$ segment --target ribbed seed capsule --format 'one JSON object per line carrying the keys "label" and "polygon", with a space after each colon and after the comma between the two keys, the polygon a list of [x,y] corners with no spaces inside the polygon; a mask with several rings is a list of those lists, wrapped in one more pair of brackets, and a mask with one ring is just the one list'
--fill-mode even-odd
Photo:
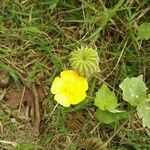
{"label": "ribbed seed capsule", "polygon": [[70,60],[72,68],[77,71],[82,75],[88,77],[93,74],[100,71],[99,66],[99,58],[97,53],[96,50],[95,50],[91,48],[86,47],[83,47],[79,48],[71,53],[71,57]]}

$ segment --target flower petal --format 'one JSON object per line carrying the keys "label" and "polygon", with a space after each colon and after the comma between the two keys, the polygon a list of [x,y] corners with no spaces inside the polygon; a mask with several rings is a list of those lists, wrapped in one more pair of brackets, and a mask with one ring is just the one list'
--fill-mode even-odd
{"label": "flower petal", "polygon": [[55,94],[59,93],[65,90],[65,84],[63,80],[59,77],[56,77],[53,82],[51,87],[51,91],[54,95]]}
{"label": "flower petal", "polygon": [[76,88],[83,91],[87,91],[88,87],[88,83],[86,78],[79,75],[76,71],[71,70],[68,70],[61,72],[61,77],[68,86],[68,88],[70,88],[74,90]]}
{"label": "flower petal", "polygon": [[74,104],[72,105],[77,104],[84,100],[86,96],[86,92],[82,92],[78,93],[75,93],[73,98],[70,100],[70,104]]}
{"label": "flower petal", "polygon": [[71,95],[70,95],[66,92],[61,92],[63,93],[56,94],[54,98],[57,102],[65,107],[69,107],[70,105],[70,103]]}
{"label": "flower petal", "polygon": [[72,105],[77,104],[84,100],[86,96],[86,92],[88,88],[88,84],[87,79],[79,75],[76,71],[72,70],[66,70],[61,72],[60,77],[56,77],[53,82],[52,84],[51,91],[54,94],[56,94],[54,98],[57,102],[65,107],[69,107],[71,103]]}
{"label": "flower petal", "polygon": [[72,70],[66,70],[62,72],[61,73],[60,75],[61,77],[64,81],[65,82],[70,85],[71,84],[72,85],[75,81],[77,76],[78,76],[77,72],[76,72]]}
{"label": "flower petal", "polygon": [[84,92],[88,90],[88,84],[87,79],[81,76],[78,76],[76,83],[76,86],[78,90],[84,91]]}

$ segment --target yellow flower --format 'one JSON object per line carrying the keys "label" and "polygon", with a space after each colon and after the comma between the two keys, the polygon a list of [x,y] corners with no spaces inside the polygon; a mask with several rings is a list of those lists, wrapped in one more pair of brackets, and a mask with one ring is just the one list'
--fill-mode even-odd
{"label": "yellow flower", "polygon": [[86,92],[88,89],[88,85],[87,80],[86,78],[81,76],[76,72],[72,70],[66,70],[61,72],[60,77],[56,77],[52,83],[51,92],[56,95],[55,96],[54,98],[57,102],[65,107],[69,107],[72,104],[77,104],[84,100],[86,96]]}

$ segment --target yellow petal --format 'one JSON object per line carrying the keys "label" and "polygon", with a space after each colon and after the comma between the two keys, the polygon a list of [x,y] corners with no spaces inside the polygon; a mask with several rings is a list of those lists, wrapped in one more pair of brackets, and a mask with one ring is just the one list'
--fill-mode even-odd
{"label": "yellow petal", "polygon": [[72,85],[75,81],[77,76],[78,76],[77,72],[76,72],[72,70],[64,70],[66,71],[62,71],[60,75],[61,77],[64,81],[65,82],[70,85],[71,83]]}
{"label": "yellow petal", "polygon": [[54,97],[57,102],[65,107],[69,107],[71,103],[72,105],[77,104],[84,100],[86,96],[86,92],[88,88],[88,84],[87,79],[79,75],[76,71],[70,70],[66,70],[62,72],[61,71],[60,77],[56,77],[52,84],[51,91],[54,94],[56,94],[55,97]]}
{"label": "yellow petal", "polygon": [[76,83],[76,85],[74,86],[76,86],[78,90],[85,91],[89,90],[88,89],[88,84],[87,79],[81,76],[78,76],[76,80],[77,80]]}
{"label": "yellow petal", "polygon": [[86,92],[79,92],[81,93],[76,93],[74,94],[74,98],[71,99],[70,103],[74,105],[75,104],[77,104],[84,100],[86,96]]}
{"label": "yellow petal", "polygon": [[63,80],[59,77],[56,77],[53,82],[51,87],[51,91],[54,95],[55,94],[59,93],[65,90],[65,84]]}
{"label": "yellow petal", "polygon": [[61,92],[63,93],[56,94],[54,98],[57,102],[65,107],[69,107],[70,106],[70,102],[71,96],[66,92]]}
{"label": "yellow petal", "polygon": [[83,91],[87,91],[88,87],[88,83],[86,78],[79,75],[76,71],[71,70],[67,70],[62,72],[61,73],[61,77],[68,86],[68,88],[72,89],[73,90],[77,88],[78,89]]}

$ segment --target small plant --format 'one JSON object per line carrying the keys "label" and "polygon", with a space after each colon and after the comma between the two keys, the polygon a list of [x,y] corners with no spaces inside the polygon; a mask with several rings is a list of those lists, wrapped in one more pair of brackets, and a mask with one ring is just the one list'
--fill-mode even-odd
{"label": "small plant", "polygon": [[[71,65],[73,70],[66,70],[61,72],[60,77],[56,77],[53,82],[52,84],[51,91],[56,96],[54,97],[57,102],[65,107],[69,107],[70,105],[74,105],[79,103],[84,100],[86,96],[86,92],[88,89],[88,81],[87,79],[95,73],[99,71],[99,58],[97,53],[94,49],[86,47],[81,47],[81,48],[71,53],[71,60],[70,58]],[[150,129],[150,116],[149,118],[150,110],[150,98],[146,97],[146,92],[147,88],[145,84],[142,80],[143,76],[141,75],[138,77],[126,78],[120,85],[120,87],[123,91],[123,99],[129,103],[133,108],[136,108],[138,116],[142,119],[143,123],[143,125],[149,127]],[[93,105],[97,106],[96,114],[99,121],[108,124],[119,121],[120,120],[128,117],[128,112],[124,111],[126,110],[120,110],[117,98],[114,92],[111,91],[107,86],[108,85],[103,84],[96,93],[96,95],[95,100],[94,98],[95,104]],[[89,87],[90,89],[90,84]]]}
{"label": "small plant", "polygon": [[96,112],[96,113],[98,120],[104,123],[108,124],[113,122],[117,122],[119,120],[127,117],[127,113],[126,115],[125,111],[119,110],[117,107],[120,105],[117,102],[117,97],[116,97],[114,92],[110,91],[110,90],[104,83],[101,88],[96,92],[95,104],[98,108]]}
{"label": "small plant", "polygon": [[127,101],[131,106],[136,107],[136,108],[139,118],[141,118],[143,122],[143,125],[149,127],[150,129],[150,116],[149,118],[150,112],[150,100],[148,96],[146,96],[146,92],[147,88],[145,84],[142,80],[143,77],[141,75],[137,77],[128,78],[124,79],[124,80],[120,85],[120,87],[123,91],[123,99]]}
{"label": "small plant", "polygon": [[[150,100],[148,96],[146,96],[146,92],[147,88],[145,84],[142,80],[143,77],[141,75],[137,77],[128,78],[124,79],[124,80],[120,85],[120,87],[123,91],[123,99],[129,103],[133,108],[136,108],[138,116],[142,119],[143,123],[143,125],[149,127],[150,129],[150,116],[149,118],[150,112]],[[96,94],[95,103],[96,106],[98,107],[97,112],[97,118],[102,122],[108,124],[114,122],[116,122],[121,119],[128,117],[127,112],[124,110],[119,111],[121,110],[116,109],[118,105],[117,103],[117,99],[114,93],[110,91],[106,85],[102,85],[102,86],[98,91]]]}

